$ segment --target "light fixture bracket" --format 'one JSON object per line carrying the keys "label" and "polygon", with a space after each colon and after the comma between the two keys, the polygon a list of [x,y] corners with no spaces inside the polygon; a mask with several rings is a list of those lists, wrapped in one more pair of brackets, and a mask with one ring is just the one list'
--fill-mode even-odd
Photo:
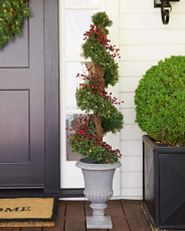
{"label": "light fixture bracket", "polygon": [[172,7],[170,3],[171,2],[178,2],[181,0],[154,0],[154,7],[157,8],[161,8],[161,15],[163,24],[167,24],[169,23],[170,15],[171,10],[172,12]]}

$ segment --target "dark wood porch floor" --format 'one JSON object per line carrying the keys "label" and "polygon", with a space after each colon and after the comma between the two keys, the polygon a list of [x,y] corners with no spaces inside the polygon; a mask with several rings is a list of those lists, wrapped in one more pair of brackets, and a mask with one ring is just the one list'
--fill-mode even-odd
{"label": "dark wood porch floor", "polygon": [[[108,206],[106,213],[112,217],[113,227],[112,231],[150,231],[154,230],[149,223],[147,218],[145,214],[145,210],[143,208],[142,202],[138,201],[117,200],[109,201]],[[84,201],[60,201],[58,213],[58,218],[57,218],[55,227],[51,228],[0,228],[0,231],[86,231],[85,224],[85,216],[90,214],[91,212],[88,205],[88,202]],[[102,229],[98,231],[108,231],[109,230]],[[93,229],[90,230],[93,231]]]}
{"label": "dark wood porch floor", "polygon": [[[111,215],[113,223],[113,228],[109,231],[158,231],[150,223],[146,214],[146,212],[141,201],[116,200],[111,200],[108,204],[108,208],[106,211],[107,215]],[[36,228],[0,228],[0,231],[88,231],[85,227],[85,216],[91,214],[87,201],[60,201],[59,203],[58,214],[56,222],[55,227],[49,228],[44,227]],[[108,231],[110,230],[104,229],[89,229],[92,231]],[[182,229],[178,231],[183,231]]]}
{"label": "dark wood porch floor", "polygon": [[[112,217],[113,224],[114,228],[110,230],[117,231],[150,231],[152,230],[145,216],[143,208],[141,202],[128,201],[120,200],[113,200],[108,202],[108,208],[106,213]],[[60,226],[59,230],[68,231],[86,231],[85,224],[85,216],[91,214],[91,210],[88,205],[88,202],[79,202],[70,201],[66,202],[61,202],[60,206],[59,217],[58,225]],[[107,231],[107,229],[99,229],[103,231]]]}

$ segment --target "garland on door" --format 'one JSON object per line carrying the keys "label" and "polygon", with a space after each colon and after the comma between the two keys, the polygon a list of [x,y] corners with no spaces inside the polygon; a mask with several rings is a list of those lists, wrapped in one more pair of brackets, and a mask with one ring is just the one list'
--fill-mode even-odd
{"label": "garland on door", "polygon": [[31,12],[31,11],[26,1],[24,0],[0,0],[0,48],[2,48],[7,44],[14,38],[17,36],[20,36],[22,32],[23,22],[24,24],[24,19],[30,16]]}

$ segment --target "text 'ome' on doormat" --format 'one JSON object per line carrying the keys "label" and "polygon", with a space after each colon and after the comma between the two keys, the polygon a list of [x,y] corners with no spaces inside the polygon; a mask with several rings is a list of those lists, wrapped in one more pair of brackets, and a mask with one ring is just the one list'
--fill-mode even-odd
{"label": "text 'ome' on doormat", "polygon": [[[0,200],[0,228],[2,222],[31,222],[33,225],[33,222],[41,222],[44,227],[44,222],[53,222],[56,218],[57,208],[57,200],[54,198],[3,198],[1,199]],[[26,226],[28,226],[28,223],[26,223]],[[48,224],[50,227],[49,223]]]}

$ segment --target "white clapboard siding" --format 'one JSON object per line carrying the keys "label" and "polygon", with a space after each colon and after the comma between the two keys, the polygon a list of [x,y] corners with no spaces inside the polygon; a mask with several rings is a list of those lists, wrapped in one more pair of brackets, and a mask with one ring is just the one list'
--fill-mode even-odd
{"label": "white clapboard siding", "polygon": [[170,17],[170,23],[167,25],[163,25],[161,22],[161,15],[160,10],[157,10],[157,12],[151,13],[142,13],[144,14],[138,13],[124,13],[120,14],[120,29],[139,29],[137,28],[144,29],[169,29],[183,29],[185,28],[184,11],[183,13],[179,13],[172,11]]}
{"label": "white clapboard siding", "polygon": [[147,0],[149,1],[143,0],[138,0],[140,1],[132,0],[128,0],[130,1],[124,0],[120,0],[120,13],[135,12],[149,12],[153,10],[153,0]]}
{"label": "white clapboard siding", "polygon": [[[153,4],[154,6],[154,1],[152,0],[128,0],[120,0],[120,13],[126,13],[130,12],[135,13],[154,13],[155,11],[157,14],[160,9],[156,8],[154,10]],[[180,2],[174,2],[172,3],[173,11],[174,12],[184,13],[185,11],[185,1],[181,0]]]}
{"label": "white clapboard siding", "polygon": [[131,171],[127,172],[121,172],[122,179],[121,184],[121,194],[122,198],[129,199],[141,199],[142,197],[142,171]]}
{"label": "white clapboard siding", "polygon": [[142,196],[142,187],[138,187],[130,188],[126,187],[128,188],[121,188],[121,194],[123,199],[134,199],[132,198],[136,199],[140,199],[142,198],[141,194]]}
{"label": "white clapboard siding", "polygon": [[[185,29],[124,29],[120,30],[120,45],[175,45],[173,44],[183,45],[185,40]],[[145,19],[148,20],[150,19]]]}
{"label": "white clapboard siding", "polygon": [[134,76],[133,78],[131,77],[120,78],[120,91],[123,92],[134,92],[138,85],[140,78]]}
{"label": "white clapboard siding", "polygon": [[125,102],[121,104],[120,108],[123,109],[121,108],[126,108],[130,109],[131,108],[135,108],[134,99],[134,95],[133,91],[132,93],[128,93],[122,92],[120,94],[120,99],[124,101]]}
{"label": "white clapboard siding", "polygon": [[123,156],[122,159],[122,163],[121,172],[142,172],[142,156]]}
{"label": "white clapboard siding", "polygon": [[142,154],[142,140],[122,140],[121,143],[121,151],[123,156],[140,156],[141,158]]}
{"label": "white clapboard siding", "polygon": [[135,60],[126,61],[126,55],[122,54],[123,56],[122,60],[120,62],[120,66],[119,70],[120,74],[120,77],[126,77],[135,76],[140,78],[146,71],[147,69],[153,65],[156,65],[157,61],[151,60],[147,61],[149,60],[142,61],[142,60],[133,61]]}
{"label": "white clapboard siding", "polygon": [[142,132],[140,128],[139,129],[138,125],[134,124],[128,124],[130,125],[125,124],[124,129],[122,129],[121,134],[121,140],[141,140],[142,138],[143,133]]}
{"label": "white clapboard siding", "polygon": [[174,12],[181,13],[185,13],[185,1],[181,1],[180,4],[174,3],[176,2],[172,3],[173,11]]}
{"label": "white clapboard siding", "polygon": [[124,116],[124,127],[120,134],[120,147],[122,155],[121,180],[121,197],[127,199],[142,199],[143,192],[142,191],[142,160],[143,156],[142,149],[142,136],[144,134],[135,122],[136,113],[135,110],[134,98],[135,92],[141,78],[150,67],[157,64],[162,59],[174,55],[185,55],[185,1],[175,2],[171,3],[173,9],[170,15],[170,21],[168,25],[163,25],[161,19],[160,8],[153,8],[153,0],[128,0],[120,0],[119,21],[119,40],[121,56],[121,60],[119,64],[120,76],[120,99],[125,101],[120,106],[120,110]]}
{"label": "white clapboard siding", "polygon": [[124,123],[127,124],[134,124],[135,123],[135,119],[136,115],[135,109],[121,109],[121,111],[124,116]]}
{"label": "white clapboard siding", "polygon": [[[121,53],[125,55],[125,61],[136,60],[140,61],[149,60],[153,61],[152,60],[156,61],[172,55],[181,55],[185,54],[185,45],[167,45],[163,44],[165,45],[128,45],[130,46],[126,45],[121,47]],[[185,32],[184,34],[184,40],[185,38]]]}
{"label": "white clapboard siding", "polygon": [[126,187],[132,188],[141,187],[142,183],[142,171],[131,171],[133,172],[129,171],[131,172],[122,172],[122,175],[123,179],[121,183],[121,188],[128,188]]}

